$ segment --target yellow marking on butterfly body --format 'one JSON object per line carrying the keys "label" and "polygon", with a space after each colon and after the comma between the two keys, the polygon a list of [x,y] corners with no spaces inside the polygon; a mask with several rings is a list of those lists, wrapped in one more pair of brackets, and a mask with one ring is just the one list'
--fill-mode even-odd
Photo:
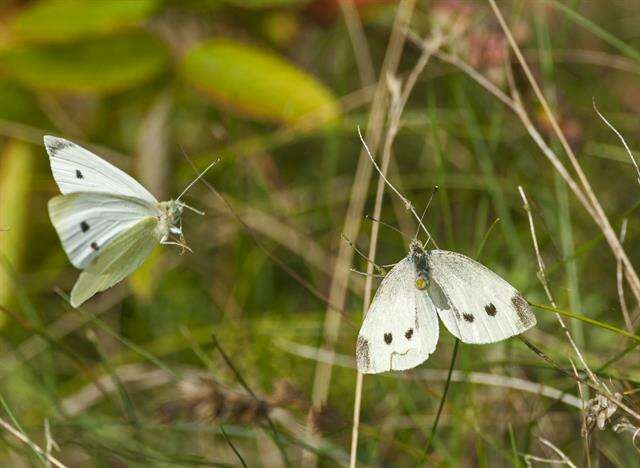
{"label": "yellow marking on butterfly body", "polygon": [[425,279],[421,277],[420,277],[415,280],[415,285],[417,289],[422,290],[426,289],[427,285],[427,283]]}

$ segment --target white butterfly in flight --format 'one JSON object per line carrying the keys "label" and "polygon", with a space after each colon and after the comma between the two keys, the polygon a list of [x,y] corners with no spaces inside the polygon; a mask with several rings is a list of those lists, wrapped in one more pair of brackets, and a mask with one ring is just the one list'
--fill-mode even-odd
{"label": "white butterfly in flight", "polygon": [[[114,285],[135,271],[144,261],[158,243],[176,245],[188,249],[183,239],[181,218],[184,207],[204,215],[179,200],[182,196],[213,164],[199,175],[176,200],[160,202],[139,183],[127,174],[89,151],[65,139],[46,135],[43,142],[49,155],[53,176],[62,194],[51,199],[48,204],[50,218],[59,236],[64,249],[73,265],[82,271],[71,292],[71,305],[76,308],[97,293]],[[170,240],[173,235],[177,241]]]}
{"label": "white butterfly in flight", "polygon": [[[464,343],[481,344],[497,342],[522,333],[536,324],[536,319],[527,302],[519,292],[505,280],[481,264],[459,253],[442,250],[427,250],[426,245],[417,240],[417,233],[410,245],[408,255],[394,266],[383,279],[368,310],[358,335],[356,347],[357,368],[359,372],[372,374],[393,370],[406,370],[417,366],[426,360],[435,351],[439,336],[438,316],[448,330]],[[361,140],[374,165],[385,181],[410,209],[424,232],[428,232],[406,198],[399,193],[380,171],[358,128]]]}

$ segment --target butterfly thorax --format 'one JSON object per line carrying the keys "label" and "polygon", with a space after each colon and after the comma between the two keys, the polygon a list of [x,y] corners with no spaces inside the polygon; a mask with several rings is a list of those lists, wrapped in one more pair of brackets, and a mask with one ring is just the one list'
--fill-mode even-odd
{"label": "butterfly thorax", "polygon": [[422,290],[426,289],[429,285],[429,278],[428,253],[422,244],[417,240],[413,240],[410,245],[409,256],[413,264],[415,271],[415,285],[417,289]]}
{"label": "butterfly thorax", "polygon": [[166,239],[171,234],[182,236],[181,219],[183,208],[182,204],[180,202],[173,200],[163,202],[159,202],[157,206],[160,212],[159,217],[158,228],[157,228],[159,236]]}

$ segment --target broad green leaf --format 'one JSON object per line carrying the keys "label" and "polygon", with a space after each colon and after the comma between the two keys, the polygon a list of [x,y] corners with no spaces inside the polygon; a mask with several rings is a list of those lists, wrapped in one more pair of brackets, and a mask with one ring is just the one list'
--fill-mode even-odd
{"label": "broad green leaf", "polygon": [[8,304],[13,290],[11,274],[4,266],[6,263],[13,272],[20,271],[27,238],[27,223],[30,215],[28,209],[28,202],[30,195],[30,186],[34,160],[30,146],[16,142],[10,142],[0,154],[0,230],[0,256],[5,257],[0,260],[0,304]]}
{"label": "broad green leaf", "polygon": [[101,94],[115,92],[136,86],[161,72],[168,65],[168,53],[163,43],[156,38],[145,34],[131,34],[123,36],[107,37],[71,44],[34,46],[21,46],[0,52],[0,72],[38,90],[81,92]]}
{"label": "broad green leaf", "polygon": [[211,99],[215,104],[235,113],[257,119],[291,124],[297,123],[306,118],[311,118],[316,123],[326,122],[338,116],[339,110],[337,102],[329,90],[312,77],[284,59],[272,53],[256,48],[222,39],[216,39],[197,45],[186,54],[181,65],[181,72],[185,79]]}
{"label": "broad green leaf", "polygon": [[13,40],[21,42],[66,42],[82,38],[111,33],[137,25],[145,19],[154,11],[158,4],[158,0],[101,0],[97,1],[77,0],[44,0],[33,4],[28,8],[21,11],[8,25],[9,34]]}

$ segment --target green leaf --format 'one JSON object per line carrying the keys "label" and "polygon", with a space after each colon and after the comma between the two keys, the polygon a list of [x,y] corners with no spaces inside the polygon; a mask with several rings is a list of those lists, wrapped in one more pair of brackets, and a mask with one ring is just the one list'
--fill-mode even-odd
{"label": "green leaf", "polygon": [[306,118],[311,118],[315,124],[335,119],[339,113],[339,107],[334,97],[328,89],[312,77],[277,55],[260,49],[222,39],[215,39],[195,46],[185,56],[181,65],[181,73],[187,81],[206,95],[215,104],[237,114],[256,119],[290,124],[297,123]]}
{"label": "green leaf", "polygon": [[11,22],[8,26],[9,33],[14,41],[25,42],[66,42],[82,38],[111,33],[137,25],[144,20],[154,11],[158,4],[158,0],[103,0],[97,1],[75,0],[45,0],[33,4],[30,8],[21,11]]}
{"label": "green leaf", "polygon": [[145,34],[130,34],[122,36],[101,38],[72,44],[37,46],[21,46],[0,52],[0,72],[38,90],[81,92],[100,94],[116,92],[136,86],[161,72],[168,65],[168,51],[160,40]]}

